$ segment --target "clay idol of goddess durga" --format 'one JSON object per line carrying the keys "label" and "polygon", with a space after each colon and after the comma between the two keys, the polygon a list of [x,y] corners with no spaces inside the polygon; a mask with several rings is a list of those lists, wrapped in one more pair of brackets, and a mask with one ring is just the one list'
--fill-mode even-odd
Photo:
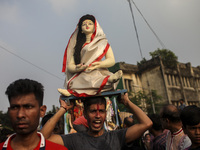
{"label": "clay idol of goddess durga", "polygon": [[73,95],[77,97],[85,97],[90,96],[97,95],[102,92],[107,91],[111,91],[115,89],[117,85],[118,81],[122,75],[122,71],[120,70],[113,74],[113,73],[109,72],[107,68],[112,67],[115,63],[115,59],[111,48],[102,29],[97,21],[94,16],[90,15],[85,15],[81,17],[75,30],[72,34],[70,38],[64,54],[63,67],[62,72],[65,72],[66,78],[64,85],[65,89],[58,88],[58,90],[62,95],[69,96]]}

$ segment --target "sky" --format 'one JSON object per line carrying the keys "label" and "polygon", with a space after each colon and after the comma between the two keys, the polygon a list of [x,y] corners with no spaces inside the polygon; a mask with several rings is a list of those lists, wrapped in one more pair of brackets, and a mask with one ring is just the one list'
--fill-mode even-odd
{"label": "sky", "polygon": [[[62,88],[64,83],[65,74],[61,72],[62,68],[63,55],[69,39],[77,24],[80,17],[86,14],[90,14],[94,15],[102,28],[113,50],[115,56],[116,62],[124,62],[136,65],[144,56],[147,60],[151,58],[149,54],[159,48],[166,48],[174,52],[177,57],[179,62],[186,63],[190,62],[194,68],[200,65],[199,55],[200,39],[200,0],[130,0],[132,7],[141,47],[142,55],[139,48],[129,4],[127,0],[42,0],[1,0],[0,3],[0,111],[6,112],[9,105],[8,100],[5,94],[5,90],[9,84],[18,79],[29,78],[41,82],[45,88],[44,103],[49,111],[52,109],[52,105],[59,106],[59,94],[56,88]],[[148,23],[164,45],[164,47],[158,41],[155,35],[150,29],[133,3],[134,2]]]}

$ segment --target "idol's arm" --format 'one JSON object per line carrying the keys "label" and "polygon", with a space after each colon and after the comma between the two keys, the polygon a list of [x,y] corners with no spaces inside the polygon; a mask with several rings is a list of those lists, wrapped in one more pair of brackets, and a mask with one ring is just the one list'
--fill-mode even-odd
{"label": "idol's arm", "polygon": [[67,62],[67,68],[69,72],[73,73],[77,73],[82,71],[86,69],[87,67],[87,65],[81,64],[75,65],[74,57],[71,57],[70,61],[69,62],[68,64]]}
{"label": "idol's arm", "polygon": [[110,46],[105,56],[105,60],[97,62],[92,63],[92,65],[86,69],[88,70],[86,71],[91,71],[95,69],[102,68],[107,68],[111,67],[115,64],[115,60],[113,52],[111,47]]}

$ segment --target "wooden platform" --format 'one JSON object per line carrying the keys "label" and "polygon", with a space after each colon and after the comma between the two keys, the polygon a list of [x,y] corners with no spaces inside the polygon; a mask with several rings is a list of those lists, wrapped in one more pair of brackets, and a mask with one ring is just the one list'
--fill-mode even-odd
{"label": "wooden platform", "polygon": [[[125,93],[128,91],[125,89],[117,91],[111,91],[103,92],[100,94],[92,96],[90,97],[98,97],[99,96],[108,97],[117,96]],[[61,99],[67,102],[70,100],[73,100],[84,99],[87,97],[78,97],[72,96],[66,97],[68,96],[64,96],[60,97],[63,98]]]}

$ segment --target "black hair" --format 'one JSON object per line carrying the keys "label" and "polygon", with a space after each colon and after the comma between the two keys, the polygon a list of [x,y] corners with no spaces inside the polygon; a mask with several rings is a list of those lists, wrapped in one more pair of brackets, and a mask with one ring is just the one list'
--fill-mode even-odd
{"label": "black hair", "polygon": [[44,89],[42,84],[36,81],[28,79],[21,79],[17,80],[12,83],[8,86],[6,91],[5,93],[8,97],[10,103],[11,98],[23,95],[26,95],[32,93],[36,96],[35,97],[39,104],[39,106],[42,106],[43,105],[43,101]]}
{"label": "black hair", "polygon": [[[125,117],[124,120],[124,124],[128,127],[132,127],[130,126],[134,125],[134,121],[132,117]],[[132,120],[133,121],[130,120],[131,118]]]}
{"label": "black hair", "polygon": [[45,115],[42,119],[41,123],[42,127],[43,127],[48,120],[52,117],[53,117],[54,114],[49,114]]}
{"label": "black hair", "polygon": [[95,23],[95,17],[91,15],[87,14],[87,15],[82,16],[79,21],[78,26],[79,31],[78,32],[76,42],[74,54],[74,59],[76,66],[78,63],[79,65],[81,60],[80,56],[81,58],[80,53],[83,45],[86,41],[86,36],[83,32],[82,34],[82,29],[81,27],[84,20],[88,19],[94,22],[92,23]]}
{"label": "black hair", "polygon": [[200,108],[195,105],[190,105],[192,106],[188,106],[183,109],[180,116],[183,126],[186,127],[186,125],[192,126],[196,125],[200,123]]}
{"label": "black hair", "polygon": [[147,116],[151,119],[151,120],[153,123],[153,124],[152,128],[157,131],[159,131],[163,130],[162,123],[161,124],[161,119],[160,115],[156,114],[151,114]]}
{"label": "black hair", "polygon": [[104,104],[106,109],[106,99],[104,97],[100,96],[97,97],[88,97],[83,100],[84,107],[84,111],[87,111],[89,107],[93,104]]}
{"label": "black hair", "polygon": [[175,123],[176,122],[180,122],[181,121],[180,116],[180,111],[176,108],[177,107],[171,104],[167,104],[169,105],[165,105],[163,108],[160,116],[162,117],[160,118],[166,118],[170,120],[170,121]]}

